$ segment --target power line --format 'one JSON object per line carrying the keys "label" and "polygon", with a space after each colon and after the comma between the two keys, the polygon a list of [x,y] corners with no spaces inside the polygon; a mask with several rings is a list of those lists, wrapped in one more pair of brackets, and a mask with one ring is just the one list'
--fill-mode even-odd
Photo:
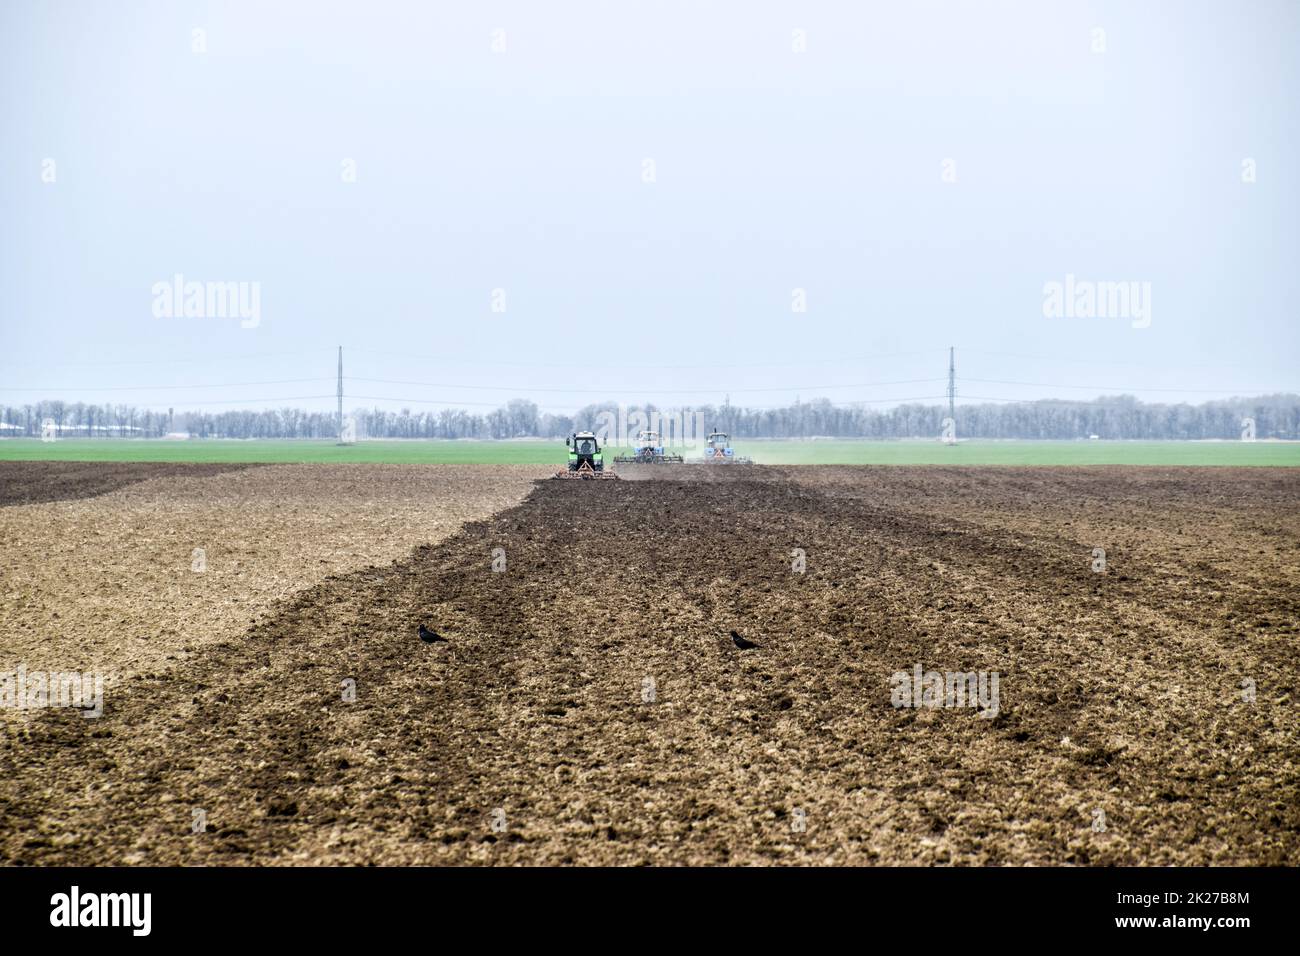
{"label": "power line", "polygon": [[1125,392],[1152,392],[1241,394],[1241,389],[1186,388],[1117,386],[1107,385],[1082,385],[1076,384],[1032,382],[975,378],[968,378],[964,380],[986,384],[1005,384],[1036,387],[1080,389]]}
{"label": "power line", "polygon": [[[656,364],[622,365],[627,369],[654,370],[729,369],[803,367],[820,365],[847,364],[875,359],[885,359],[924,355],[932,355],[939,349],[929,349],[851,356],[829,359],[813,359],[800,362],[766,363],[730,363],[674,364],[670,365]],[[412,353],[354,347],[349,346],[349,350],[370,354],[398,356],[412,360],[451,363],[460,366],[470,366],[573,369],[585,369],[590,367],[590,363],[528,363],[469,361],[447,356],[420,355]]]}
{"label": "power line", "polygon": [[[972,395],[966,397],[988,402],[998,402],[1008,404],[1053,405],[1059,405],[1082,406],[1088,408],[1133,408],[1131,403],[1109,402],[1098,399],[1062,399],[1050,398],[1020,399]],[[1142,403],[1146,408],[1159,403]]]}
{"label": "power line", "polygon": [[[344,381],[428,388],[510,393],[511,398],[534,393],[599,395],[609,401],[609,393],[689,396],[728,395],[733,391],[741,393],[790,392],[797,394],[845,389],[862,389],[942,382],[942,378],[931,378],[835,384],[666,389],[620,386],[599,388],[566,386],[532,386],[484,384],[461,384],[348,376],[342,375],[342,350],[339,346],[336,397],[341,423]],[[323,377],[219,383],[113,386],[29,387],[2,387],[0,392],[142,392],[205,389],[245,388],[331,381]],[[972,378],[970,382],[1034,387],[1135,392],[1240,394],[1240,390],[1203,388],[1129,387]],[[949,346],[948,394],[862,399],[834,403],[823,397],[819,400],[834,407],[857,407],[882,404],[898,404],[947,398],[950,417],[956,412],[955,350]],[[302,395],[181,402],[142,403],[142,407],[225,405],[275,403],[331,397],[327,395]],[[505,401],[477,402],[456,399],[358,395],[363,400],[425,405],[501,407]],[[1044,402],[1068,403],[1061,399],[1016,399],[979,396],[967,396],[976,400],[1028,404]],[[695,366],[646,366],[650,368],[754,368],[766,366],[714,365]],[[299,355],[320,353],[319,348],[261,355]],[[748,406],[752,411],[770,411],[792,407],[788,405]],[[938,349],[891,353],[895,356],[933,354]],[[408,359],[421,357],[372,349],[356,349],[373,354],[399,354]],[[1091,400],[1073,403],[1103,408],[1103,403]],[[774,364],[765,367],[795,367],[809,363]],[[555,406],[537,406],[549,410],[561,411]],[[195,361],[208,361],[217,358],[206,356]],[[535,368],[573,367],[539,365]],[[983,354],[1015,354],[972,351]]]}
{"label": "power line", "polygon": [[812,391],[832,389],[878,387],[908,384],[920,384],[944,381],[938,378],[901,380],[887,382],[853,383],[836,385],[790,386],[707,389],[703,388],[677,389],[648,388],[623,385],[601,388],[549,387],[529,387],[509,385],[472,385],[402,380],[394,380],[347,376],[348,381],[440,388],[497,391],[505,391],[514,393],[543,392],[582,394],[606,394],[612,391],[635,392],[639,391],[660,394],[723,394],[734,392]]}
{"label": "power line", "polygon": [[947,392],[949,411],[949,418],[955,425],[955,399],[956,395],[955,376],[955,349],[950,346],[949,351],[948,385]]}
{"label": "power line", "polygon": [[[903,403],[930,400],[943,400],[946,396],[942,394],[928,395],[893,398],[855,400],[847,402],[832,402],[824,400],[828,404],[835,408],[851,408],[864,405],[895,403]],[[773,411],[793,408],[798,406],[792,404],[771,406],[747,406],[741,410],[756,411]],[[799,405],[808,405],[812,403],[803,402]]]}
{"label": "power line", "polygon": [[[330,350],[329,347],[275,352],[216,355],[199,355],[157,360],[130,360],[107,362],[49,362],[49,367],[109,367],[180,364],[185,363],[202,362],[206,363],[220,361],[253,359],[314,354]],[[31,360],[25,361],[0,361],[0,367],[26,367],[31,365]]]}
{"label": "power line", "polygon": [[963,348],[964,353],[1022,359],[1044,362],[1053,362],[1102,366],[1130,366],[1144,368],[1160,368],[1180,370],[1185,369],[1198,369],[1202,368],[1213,369],[1242,368],[1241,363],[1199,364],[1191,364],[1175,366],[1158,366],[1145,362],[1110,360],[1097,360],[1062,356],[1058,357],[972,348]]}
{"label": "power line", "polygon": [[0,391],[42,392],[47,391],[71,392],[84,391],[147,391],[189,389],[246,387],[256,387],[268,385],[295,384],[328,381],[333,381],[327,378],[303,378],[299,379],[228,383],[132,386],[102,386],[0,387]]}
{"label": "power line", "polygon": [[[357,395],[353,394],[351,398],[372,401],[388,401],[400,404],[432,404],[447,405],[455,408],[466,406],[497,408],[502,408],[502,402],[483,402],[463,401],[451,399],[427,399],[387,396]],[[564,409],[554,406],[546,406],[533,403],[541,411],[566,413]]]}
{"label": "power line", "polygon": [[[453,406],[469,405],[479,407],[501,408],[501,402],[474,402],[449,399],[426,399],[391,396],[353,395],[351,398],[374,401],[388,401],[405,404],[441,404]],[[855,400],[851,402],[827,402],[833,407],[850,407],[871,404],[882,404],[894,402],[906,402],[945,398],[944,394],[867,400]],[[787,409],[796,406],[788,404],[771,406],[746,406],[745,409],[751,411],[767,411]],[[536,405],[540,410],[568,412],[556,406]],[[635,407],[629,403],[622,403],[631,407]]]}
{"label": "power line", "polygon": [[323,399],[335,398],[333,394],[327,393],[323,394],[267,397],[187,402],[141,403],[142,407],[151,408],[163,408],[171,406],[179,407],[250,403],[260,402],[273,403],[288,401]]}
{"label": "power line", "polygon": [[337,411],[338,439],[340,443],[343,441],[343,411],[344,391],[343,382],[344,380],[343,369],[342,345],[338,347],[337,392]]}

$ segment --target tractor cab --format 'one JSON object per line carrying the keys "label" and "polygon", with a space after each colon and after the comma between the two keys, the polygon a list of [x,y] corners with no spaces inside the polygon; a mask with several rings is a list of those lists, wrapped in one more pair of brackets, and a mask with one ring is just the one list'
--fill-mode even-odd
{"label": "tractor cab", "polygon": [[706,450],[706,457],[721,458],[731,457],[734,453],[730,446],[730,439],[728,434],[720,432],[713,432],[708,436]]}
{"label": "tractor cab", "polygon": [[729,434],[715,430],[709,433],[701,461],[713,464],[753,464],[753,459],[745,456],[739,456],[735,454],[735,450],[731,447]]}
{"label": "tractor cab", "polygon": [[660,437],[658,432],[646,430],[638,433],[636,454],[639,460],[646,461],[654,461],[664,458],[664,453]]}

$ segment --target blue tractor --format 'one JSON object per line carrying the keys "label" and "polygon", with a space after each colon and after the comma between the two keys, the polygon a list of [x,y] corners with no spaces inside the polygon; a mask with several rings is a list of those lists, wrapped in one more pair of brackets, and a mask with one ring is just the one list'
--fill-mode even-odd
{"label": "blue tractor", "polygon": [[716,431],[709,433],[704,453],[703,462],[713,464],[753,464],[752,458],[741,456],[736,456],[734,450],[730,446],[730,436],[726,433]]}
{"label": "blue tractor", "polygon": [[618,456],[614,460],[616,464],[666,464],[682,463],[685,459],[680,455],[666,453],[661,439],[657,431],[640,431],[637,438],[637,446],[632,453]]}

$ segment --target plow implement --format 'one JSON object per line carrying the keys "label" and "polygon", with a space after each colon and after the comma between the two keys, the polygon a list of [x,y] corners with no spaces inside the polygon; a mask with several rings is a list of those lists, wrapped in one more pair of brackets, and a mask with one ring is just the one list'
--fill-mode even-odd
{"label": "plow implement", "polygon": [[684,458],[680,455],[667,453],[657,431],[640,431],[637,438],[637,446],[633,452],[615,457],[614,464],[680,464],[684,462]]}
{"label": "plow implement", "polygon": [[707,452],[701,458],[691,460],[695,462],[713,465],[746,465],[755,463],[752,458],[730,454],[725,454],[722,449],[717,449]]}
{"label": "plow implement", "polygon": [[613,463],[620,464],[670,464],[683,463],[685,459],[680,455],[665,453],[661,450],[649,449],[639,449],[635,454],[616,456]]}
{"label": "plow implement", "polygon": [[551,480],[618,480],[619,476],[612,471],[596,470],[587,462],[583,462],[576,468],[557,471]]}

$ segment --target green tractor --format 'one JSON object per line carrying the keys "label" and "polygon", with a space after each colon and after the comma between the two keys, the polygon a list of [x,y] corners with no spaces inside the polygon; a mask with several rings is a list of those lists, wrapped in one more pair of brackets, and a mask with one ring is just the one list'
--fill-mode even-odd
{"label": "green tractor", "polygon": [[556,473],[555,479],[614,480],[618,477],[611,471],[605,471],[602,451],[595,434],[589,431],[576,432],[565,440],[568,451],[568,462],[567,469]]}

